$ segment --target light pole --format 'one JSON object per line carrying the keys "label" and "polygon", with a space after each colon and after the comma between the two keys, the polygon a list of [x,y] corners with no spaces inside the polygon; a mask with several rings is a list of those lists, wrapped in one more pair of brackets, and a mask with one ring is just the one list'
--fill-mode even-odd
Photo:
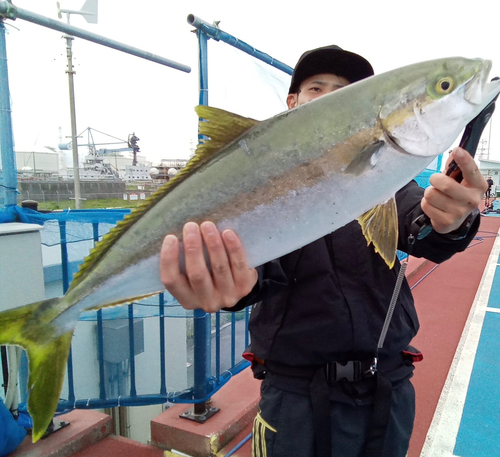
{"label": "light pole", "polygon": [[[73,68],[72,57],[72,46],[73,36],[67,34],[63,36],[66,40],[67,62],[67,69],[69,88],[71,127],[72,151],[74,175],[75,203],[75,209],[81,209],[81,200],[78,151],[76,119],[75,97],[74,84],[74,74],[76,73]],[[61,9],[58,1],[57,4],[59,18],[62,18],[62,12],[66,13],[68,26],[70,23],[70,14],[82,14],[86,21],[90,23],[97,23],[97,0],[87,0],[80,11]]]}
{"label": "light pole", "polygon": [[[81,198],[80,189],[79,162],[78,153],[76,119],[75,97],[74,88],[74,80],[73,76],[75,72],[73,69],[72,58],[72,43],[73,37],[69,35],[65,35],[67,46],[66,48],[68,65],[66,73],[68,74],[70,105],[71,127],[72,151],[74,175],[75,203],[75,209],[81,209],[80,196]],[[68,14],[68,23],[69,21],[69,12]]]}

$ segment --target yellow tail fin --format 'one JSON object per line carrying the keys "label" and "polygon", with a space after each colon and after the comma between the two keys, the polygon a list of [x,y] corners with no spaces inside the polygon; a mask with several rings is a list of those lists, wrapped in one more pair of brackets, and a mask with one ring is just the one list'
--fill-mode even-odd
{"label": "yellow tail fin", "polygon": [[51,323],[55,316],[61,312],[62,297],[31,304],[0,313],[0,345],[15,345],[23,347],[28,352],[29,366],[29,373],[28,388],[29,392],[28,409],[33,420],[33,443],[42,437],[49,425],[56,410],[64,380],[65,370],[73,333],[73,329],[62,334]]}

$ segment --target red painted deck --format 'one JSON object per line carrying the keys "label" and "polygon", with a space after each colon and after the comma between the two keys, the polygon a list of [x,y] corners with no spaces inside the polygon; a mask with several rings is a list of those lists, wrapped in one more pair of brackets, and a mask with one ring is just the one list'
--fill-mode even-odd
{"label": "red painted deck", "polygon": [[[485,237],[480,241],[473,240],[468,249],[440,265],[412,290],[414,296],[421,326],[413,344],[424,353],[424,360],[417,364],[413,381],[417,398],[417,410],[414,431],[410,446],[409,457],[418,457],[421,451],[458,344],[478,288],[497,233],[500,226],[500,217],[482,217],[478,238]],[[435,264],[430,263],[410,279],[410,285],[414,284]]]}

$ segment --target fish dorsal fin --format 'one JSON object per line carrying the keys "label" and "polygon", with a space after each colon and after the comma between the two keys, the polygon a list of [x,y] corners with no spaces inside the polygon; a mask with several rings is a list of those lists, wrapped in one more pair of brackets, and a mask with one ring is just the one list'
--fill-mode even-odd
{"label": "fish dorsal fin", "polygon": [[79,269],[71,283],[70,290],[74,288],[99,261],[103,254],[109,250],[119,238],[147,212],[167,194],[195,171],[199,167],[213,156],[225,146],[229,144],[249,129],[257,125],[259,121],[244,117],[216,108],[205,106],[199,106],[195,108],[199,116],[209,122],[200,120],[199,127],[199,133],[212,138],[199,144],[194,155],[184,168],[175,176],[138,206],[103,237],[95,246]]}
{"label": "fish dorsal fin", "polygon": [[373,243],[376,252],[378,252],[390,268],[394,266],[396,254],[398,238],[398,221],[396,203],[393,197],[390,200],[373,208],[358,218],[358,220],[368,244]]}
{"label": "fish dorsal fin", "polygon": [[207,106],[199,105],[195,109],[200,118],[199,127],[199,134],[210,137],[210,140],[201,142],[196,149],[196,154],[209,155],[216,153],[239,137],[260,122],[250,118],[243,117],[221,109]]}

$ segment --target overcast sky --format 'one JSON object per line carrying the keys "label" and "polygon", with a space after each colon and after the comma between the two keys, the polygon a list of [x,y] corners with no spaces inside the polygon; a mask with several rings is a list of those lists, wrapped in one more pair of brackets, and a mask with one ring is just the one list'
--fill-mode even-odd
{"label": "overcast sky", "polygon": [[[197,39],[186,19],[191,13],[209,22],[220,21],[220,28],[277,59],[293,67],[302,52],[315,47],[336,44],[367,57],[377,73],[421,61],[450,56],[479,57],[494,61],[491,76],[500,75],[500,56],[498,16],[493,1],[454,2],[383,0],[285,2],[268,0],[239,1],[205,0],[164,1],[158,0],[99,0],[99,24],[88,24],[82,16],[72,15],[70,24],[190,66],[193,70],[189,74],[166,67],[77,38],[73,42],[77,120],[77,129],[79,133],[90,127],[123,140],[133,131],[140,139],[141,153],[155,164],[163,158],[188,158],[197,140],[197,118],[193,109],[198,103],[198,60]],[[19,19],[15,21],[7,20],[7,48],[15,148],[19,150],[44,150],[44,146],[58,146],[60,126],[64,142],[71,135],[65,41],[61,33]],[[209,104],[260,120],[286,110],[285,99],[289,80],[287,76],[221,42],[209,40]],[[58,20],[55,0],[13,0],[21,8]],[[500,161],[500,114],[493,118],[490,156]],[[60,0],[62,8],[80,10],[85,0]],[[96,142],[105,142],[111,139],[97,135]],[[488,126],[484,138],[490,138]],[[87,143],[87,137],[78,142]]]}

